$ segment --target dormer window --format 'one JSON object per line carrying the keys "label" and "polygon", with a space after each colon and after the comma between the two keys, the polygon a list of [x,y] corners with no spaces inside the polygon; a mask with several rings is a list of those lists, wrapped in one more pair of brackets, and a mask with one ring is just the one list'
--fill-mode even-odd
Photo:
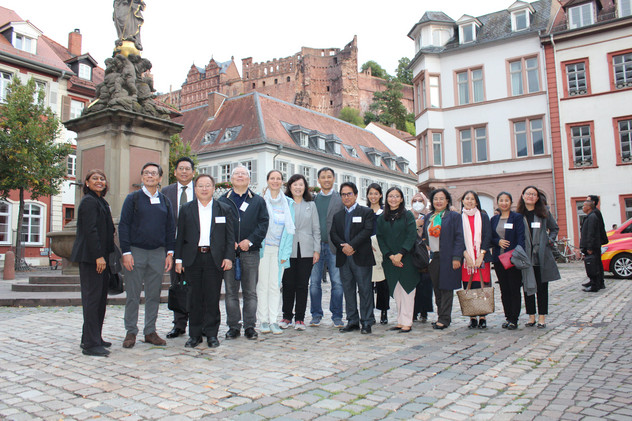
{"label": "dormer window", "polygon": [[371,147],[367,148],[368,147],[362,147],[367,156],[373,165],[378,166],[382,165],[381,164],[380,160],[381,162],[382,153]]}
{"label": "dormer window", "polygon": [[339,139],[334,135],[328,135],[326,141],[327,152],[333,154],[337,155],[341,155],[341,140]]}
{"label": "dormer window", "polygon": [[13,44],[15,48],[29,53],[36,54],[36,40],[27,36],[20,34],[14,32],[14,42]]}
{"label": "dormer window", "polygon": [[402,172],[406,174],[408,173],[409,169],[409,161],[406,159],[400,156],[396,158],[396,160],[397,164]]}
{"label": "dormer window", "polygon": [[78,74],[79,78],[86,80],[91,80],[92,78],[92,68],[88,65],[84,63],[80,63],[79,66],[79,70]]}
{"label": "dormer window", "polygon": [[593,3],[587,3],[580,5],[572,7],[567,10],[569,21],[569,25],[570,29],[574,29],[579,28],[590,25],[594,24],[594,7]]}
{"label": "dormer window", "polygon": [[312,131],[312,132],[309,137],[310,139],[310,147],[324,152],[326,149],[326,145],[325,138],[323,134],[317,131]]}
{"label": "dormer window", "polygon": [[474,23],[469,23],[459,27],[461,44],[469,43],[475,41],[476,37],[476,34],[475,27]]}
{"label": "dormer window", "polygon": [[309,141],[309,137],[307,133],[303,132],[299,132],[299,145],[303,147],[308,147]]}
{"label": "dormer window", "polygon": [[512,13],[512,31],[516,32],[528,29],[529,25],[529,14],[527,10],[521,10]]}

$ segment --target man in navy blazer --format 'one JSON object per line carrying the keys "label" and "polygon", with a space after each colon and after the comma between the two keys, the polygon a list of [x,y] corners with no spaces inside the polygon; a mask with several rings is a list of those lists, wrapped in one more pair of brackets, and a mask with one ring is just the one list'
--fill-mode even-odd
{"label": "man in navy blazer", "polygon": [[[170,200],[174,223],[176,225],[180,209],[187,203],[195,199],[195,195],[193,179],[194,175],[194,164],[191,158],[187,157],[182,157],[176,160],[174,174],[177,181],[163,188],[162,193]],[[185,333],[187,324],[188,314],[174,311],[173,328],[166,336],[168,338],[175,338]],[[173,285],[178,279],[174,266],[170,272],[171,284]]]}
{"label": "man in navy blazer", "polygon": [[[331,240],[336,248],[336,267],[340,268],[340,272],[344,295],[347,320],[347,325],[341,328],[340,332],[348,332],[360,329],[363,334],[371,333],[371,326],[375,323],[372,284],[372,267],[376,264],[371,244],[374,222],[374,213],[370,208],[357,204],[358,190],[355,184],[351,182],[344,182],[340,188],[340,195],[345,208],[334,215],[330,235]],[[360,313],[357,305],[356,290],[359,294],[360,300]]]}
{"label": "man in navy blazer", "polygon": [[219,306],[223,273],[232,268],[235,257],[234,243],[235,243],[233,212],[229,206],[212,198],[216,188],[214,180],[209,174],[201,174],[195,179],[196,200],[187,203],[181,208],[176,239],[175,256],[175,271],[179,273],[186,272],[189,285],[189,339],[184,347],[195,347],[201,343],[203,335],[207,337],[209,347],[220,346],[217,337],[221,319],[221,314]]}

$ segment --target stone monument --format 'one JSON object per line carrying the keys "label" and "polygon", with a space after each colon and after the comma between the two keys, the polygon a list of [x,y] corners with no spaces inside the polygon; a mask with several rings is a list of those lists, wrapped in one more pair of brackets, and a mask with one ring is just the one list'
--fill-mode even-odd
{"label": "stone monument", "polygon": [[[105,60],[106,65],[104,81],[96,87],[97,98],[86,108],[81,116],[63,123],[67,129],[77,133],[77,180],[83,181],[83,176],[92,168],[102,169],[108,178],[109,188],[106,198],[110,204],[115,224],[117,225],[124,198],[139,186],[142,165],[150,161],[159,163],[168,175],[170,137],[182,130],[183,126],[169,120],[169,116],[173,111],[156,104],[152,78],[148,73],[152,66],[149,60],[141,57],[140,29],[144,21],[142,15],[145,5],[144,0],[114,0],[114,10],[113,19],[118,35],[112,57]],[[77,225],[72,220],[62,231],[49,233],[52,251],[64,258],[64,274],[78,274],[78,267],[68,263]],[[75,197],[75,210],[81,199],[81,189],[77,187]]]}

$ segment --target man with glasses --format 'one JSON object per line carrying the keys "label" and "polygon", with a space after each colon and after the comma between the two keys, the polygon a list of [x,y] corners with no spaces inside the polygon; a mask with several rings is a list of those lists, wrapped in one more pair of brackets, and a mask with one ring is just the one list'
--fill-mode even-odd
{"label": "man with glasses", "polygon": [[144,328],[145,342],[160,346],[166,345],[166,341],[158,336],[155,325],[160,302],[163,274],[172,268],[175,243],[175,227],[170,202],[158,189],[163,173],[162,169],[157,163],[149,162],[144,165],[141,171],[142,189],[131,193],[126,198],[122,207],[119,225],[119,237],[125,274],[126,300],[124,322],[127,334],[123,342],[123,348],[132,348],[136,342],[138,315],[141,289],[144,283],[145,297],[145,324]]}
{"label": "man with glasses", "polygon": [[[336,267],[340,268],[340,273],[344,294],[347,325],[339,329],[342,333],[361,329],[362,334],[371,334],[371,326],[375,324],[373,292],[372,287],[372,267],[376,264],[372,248],[371,239],[374,223],[374,212],[369,208],[357,203],[358,190],[355,184],[351,182],[344,182],[340,188],[340,195],[345,208],[334,215],[330,234],[331,240],[336,248]],[[356,294],[359,294],[360,302],[359,313]]]}
{"label": "man with glasses", "polygon": [[[194,185],[193,181],[194,173],[194,164],[191,158],[187,157],[181,157],[176,161],[174,173],[177,181],[163,188],[162,192],[170,201],[174,222],[177,226],[177,220],[181,209],[186,203],[195,199]],[[187,324],[188,314],[174,311],[173,327],[171,331],[167,334],[167,338],[175,338],[185,333]],[[171,285],[178,281],[178,277],[184,276],[184,271],[182,275],[177,275],[173,267],[170,273]]]}
{"label": "man with glasses", "polygon": [[229,330],[226,334],[226,339],[234,339],[240,336],[242,314],[239,302],[239,291],[241,286],[243,301],[243,320],[244,334],[247,339],[254,340],[259,336],[255,329],[256,321],[257,299],[256,288],[258,277],[261,244],[267,233],[269,218],[265,201],[249,189],[250,179],[250,172],[245,166],[236,166],[232,172],[231,179],[232,189],[220,197],[218,201],[228,204],[234,213],[235,250],[238,261],[240,276],[236,276],[236,268],[224,272],[225,286],[226,291],[225,302]]}

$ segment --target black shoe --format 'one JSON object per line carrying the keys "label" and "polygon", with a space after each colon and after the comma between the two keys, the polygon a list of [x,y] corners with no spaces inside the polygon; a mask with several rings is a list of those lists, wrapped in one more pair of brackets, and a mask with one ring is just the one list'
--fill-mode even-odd
{"label": "black shoe", "polygon": [[240,330],[236,328],[229,328],[229,329],[226,334],[225,338],[229,340],[234,339],[235,339],[241,335]]}
{"label": "black shoe", "polygon": [[347,324],[347,325],[339,329],[340,332],[349,332],[353,331],[361,329],[359,328],[361,327],[357,324]]}
{"label": "black shoe", "polygon": [[112,344],[111,342],[103,341],[102,339],[101,345],[106,348],[110,348]]}
{"label": "black shoe", "polygon": [[478,323],[479,330],[480,329],[485,329],[487,327],[486,323],[486,319],[480,319]]}
{"label": "black shoe", "polygon": [[175,327],[165,336],[170,339],[172,338],[176,338],[184,334],[185,332],[185,330]]}
{"label": "black shoe", "polygon": [[601,289],[605,289],[606,287],[604,282],[602,282],[599,287]]}
{"label": "black shoe", "polygon": [[473,318],[471,319],[470,320],[470,324],[468,326],[469,329],[473,329],[477,327],[478,326],[478,322],[477,319]]}
{"label": "black shoe", "polygon": [[536,322],[534,321],[532,322],[528,322],[524,324],[528,327],[532,327],[536,325]]}
{"label": "black shoe", "polygon": [[589,286],[583,289],[584,292],[597,292],[601,289],[598,288],[595,288],[591,286]]}
{"label": "black shoe", "polygon": [[433,322],[432,325],[433,329],[440,330],[446,329],[449,326],[443,324],[439,325],[437,322]]}
{"label": "black shoe", "polygon": [[370,334],[372,331],[371,326],[369,325],[363,325],[361,329],[361,334]]}
{"label": "black shoe", "polygon": [[250,340],[254,340],[258,338],[258,334],[254,328],[252,327],[250,327],[245,329],[245,337]]}
{"label": "black shoe", "polygon": [[590,286],[591,286],[591,282],[590,281],[586,283],[581,284],[583,285],[581,286],[584,287],[584,288]]}
{"label": "black shoe", "polygon": [[106,349],[102,346],[95,346],[97,347],[87,348],[83,349],[82,352],[84,355],[93,356],[107,357],[110,353],[110,351]]}
{"label": "black shoe", "polygon": [[208,347],[211,348],[216,348],[220,346],[220,343],[217,337],[208,337]]}
{"label": "black shoe", "polygon": [[517,328],[517,323],[508,323],[507,329],[510,330],[516,330]]}
{"label": "black shoe", "polygon": [[190,337],[186,343],[185,346],[187,348],[194,348],[198,345],[203,342],[202,336],[196,336],[194,337]]}
{"label": "black shoe", "polygon": [[406,329],[400,329],[398,333],[409,333],[412,329],[412,327],[410,327]]}
{"label": "black shoe", "polygon": [[397,331],[401,330],[401,327],[397,326],[395,326],[388,329],[390,331]]}
{"label": "black shoe", "polygon": [[387,312],[386,310],[382,310],[381,315],[380,323],[383,324],[387,324],[388,322]]}
{"label": "black shoe", "polygon": [[501,325],[502,328],[507,329],[510,323],[507,321],[505,322]]}
{"label": "black shoe", "polygon": [[542,329],[546,328],[546,323],[537,323],[537,327],[538,329]]}

